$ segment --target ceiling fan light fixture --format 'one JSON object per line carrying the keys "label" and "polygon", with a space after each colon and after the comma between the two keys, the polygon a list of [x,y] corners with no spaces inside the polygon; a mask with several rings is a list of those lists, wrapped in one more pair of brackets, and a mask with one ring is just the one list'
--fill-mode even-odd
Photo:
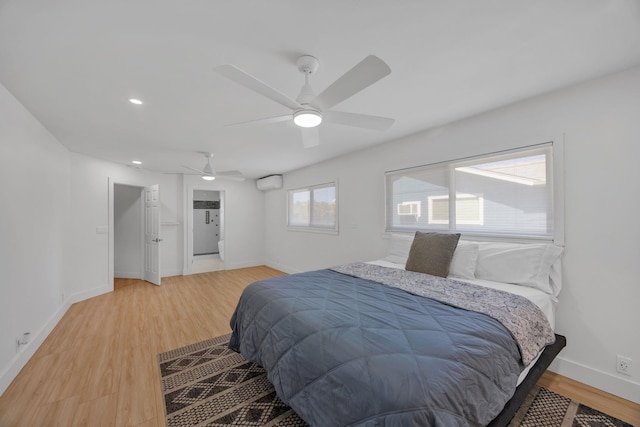
{"label": "ceiling fan light fixture", "polygon": [[321,124],[322,120],[322,114],[315,110],[307,109],[309,110],[301,110],[294,113],[293,118],[294,122],[297,126],[302,127],[308,128],[315,127]]}
{"label": "ceiling fan light fixture", "polygon": [[208,175],[204,175],[203,174],[202,179],[207,181],[211,181],[215,180],[215,176]]}

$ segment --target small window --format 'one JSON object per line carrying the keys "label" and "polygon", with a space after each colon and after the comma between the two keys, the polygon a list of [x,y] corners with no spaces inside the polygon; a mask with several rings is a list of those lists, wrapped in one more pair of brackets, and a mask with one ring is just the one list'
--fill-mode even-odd
{"label": "small window", "polygon": [[323,231],[337,231],[337,191],[336,182],[324,184],[304,188],[300,188],[288,191],[288,226],[291,229],[301,229]]}
{"label": "small window", "polygon": [[414,231],[418,230],[445,231],[489,235],[506,235],[548,239],[554,239],[553,172],[553,145],[549,143],[523,149],[472,158],[441,163],[386,173],[387,231]]}
{"label": "small window", "polygon": [[[464,194],[456,194],[456,223],[460,225],[465,224],[483,225],[483,199],[482,195]],[[448,224],[449,220],[449,195],[444,196],[433,196],[428,198],[428,211],[429,213],[428,224]]]}

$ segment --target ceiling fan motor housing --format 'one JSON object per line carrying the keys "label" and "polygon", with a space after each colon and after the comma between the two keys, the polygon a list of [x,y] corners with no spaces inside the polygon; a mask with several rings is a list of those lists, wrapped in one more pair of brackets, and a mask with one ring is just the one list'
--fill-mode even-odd
{"label": "ceiling fan motor housing", "polygon": [[317,71],[319,64],[318,59],[310,55],[304,55],[299,57],[296,64],[300,72],[313,74]]}

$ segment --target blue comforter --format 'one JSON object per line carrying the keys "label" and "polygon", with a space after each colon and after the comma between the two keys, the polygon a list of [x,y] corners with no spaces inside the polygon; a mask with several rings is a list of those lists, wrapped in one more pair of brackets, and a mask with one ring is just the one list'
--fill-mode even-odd
{"label": "blue comforter", "polygon": [[382,284],[326,270],[321,270],[259,281],[246,288],[231,319],[232,335],[229,347],[264,367],[280,398],[312,426],[380,425],[397,426],[485,426],[499,413],[515,391],[518,376],[523,367],[518,347],[508,330],[497,321],[486,315],[453,307]]}

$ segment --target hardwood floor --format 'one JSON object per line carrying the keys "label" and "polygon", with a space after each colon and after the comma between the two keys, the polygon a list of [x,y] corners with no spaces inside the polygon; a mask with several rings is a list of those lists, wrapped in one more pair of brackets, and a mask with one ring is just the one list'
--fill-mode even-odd
{"label": "hardwood floor", "polygon": [[[73,304],[32,358],[0,398],[0,427],[30,426],[164,426],[164,411],[156,356],[160,353],[229,332],[229,319],[244,287],[253,281],[284,274],[267,267],[249,268],[166,278],[160,287],[138,280],[116,279],[114,292]],[[640,405],[636,405],[551,373],[543,377],[541,384],[559,393],[611,414],[640,427]]]}
{"label": "hardwood floor", "polygon": [[0,398],[0,426],[165,426],[164,411],[159,385],[160,375],[157,364],[156,354],[215,336],[230,332],[229,319],[244,287],[255,280],[284,274],[266,267],[256,267],[237,270],[164,278],[160,287],[138,280],[116,280],[114,292],[73,304],[36,353]]}

